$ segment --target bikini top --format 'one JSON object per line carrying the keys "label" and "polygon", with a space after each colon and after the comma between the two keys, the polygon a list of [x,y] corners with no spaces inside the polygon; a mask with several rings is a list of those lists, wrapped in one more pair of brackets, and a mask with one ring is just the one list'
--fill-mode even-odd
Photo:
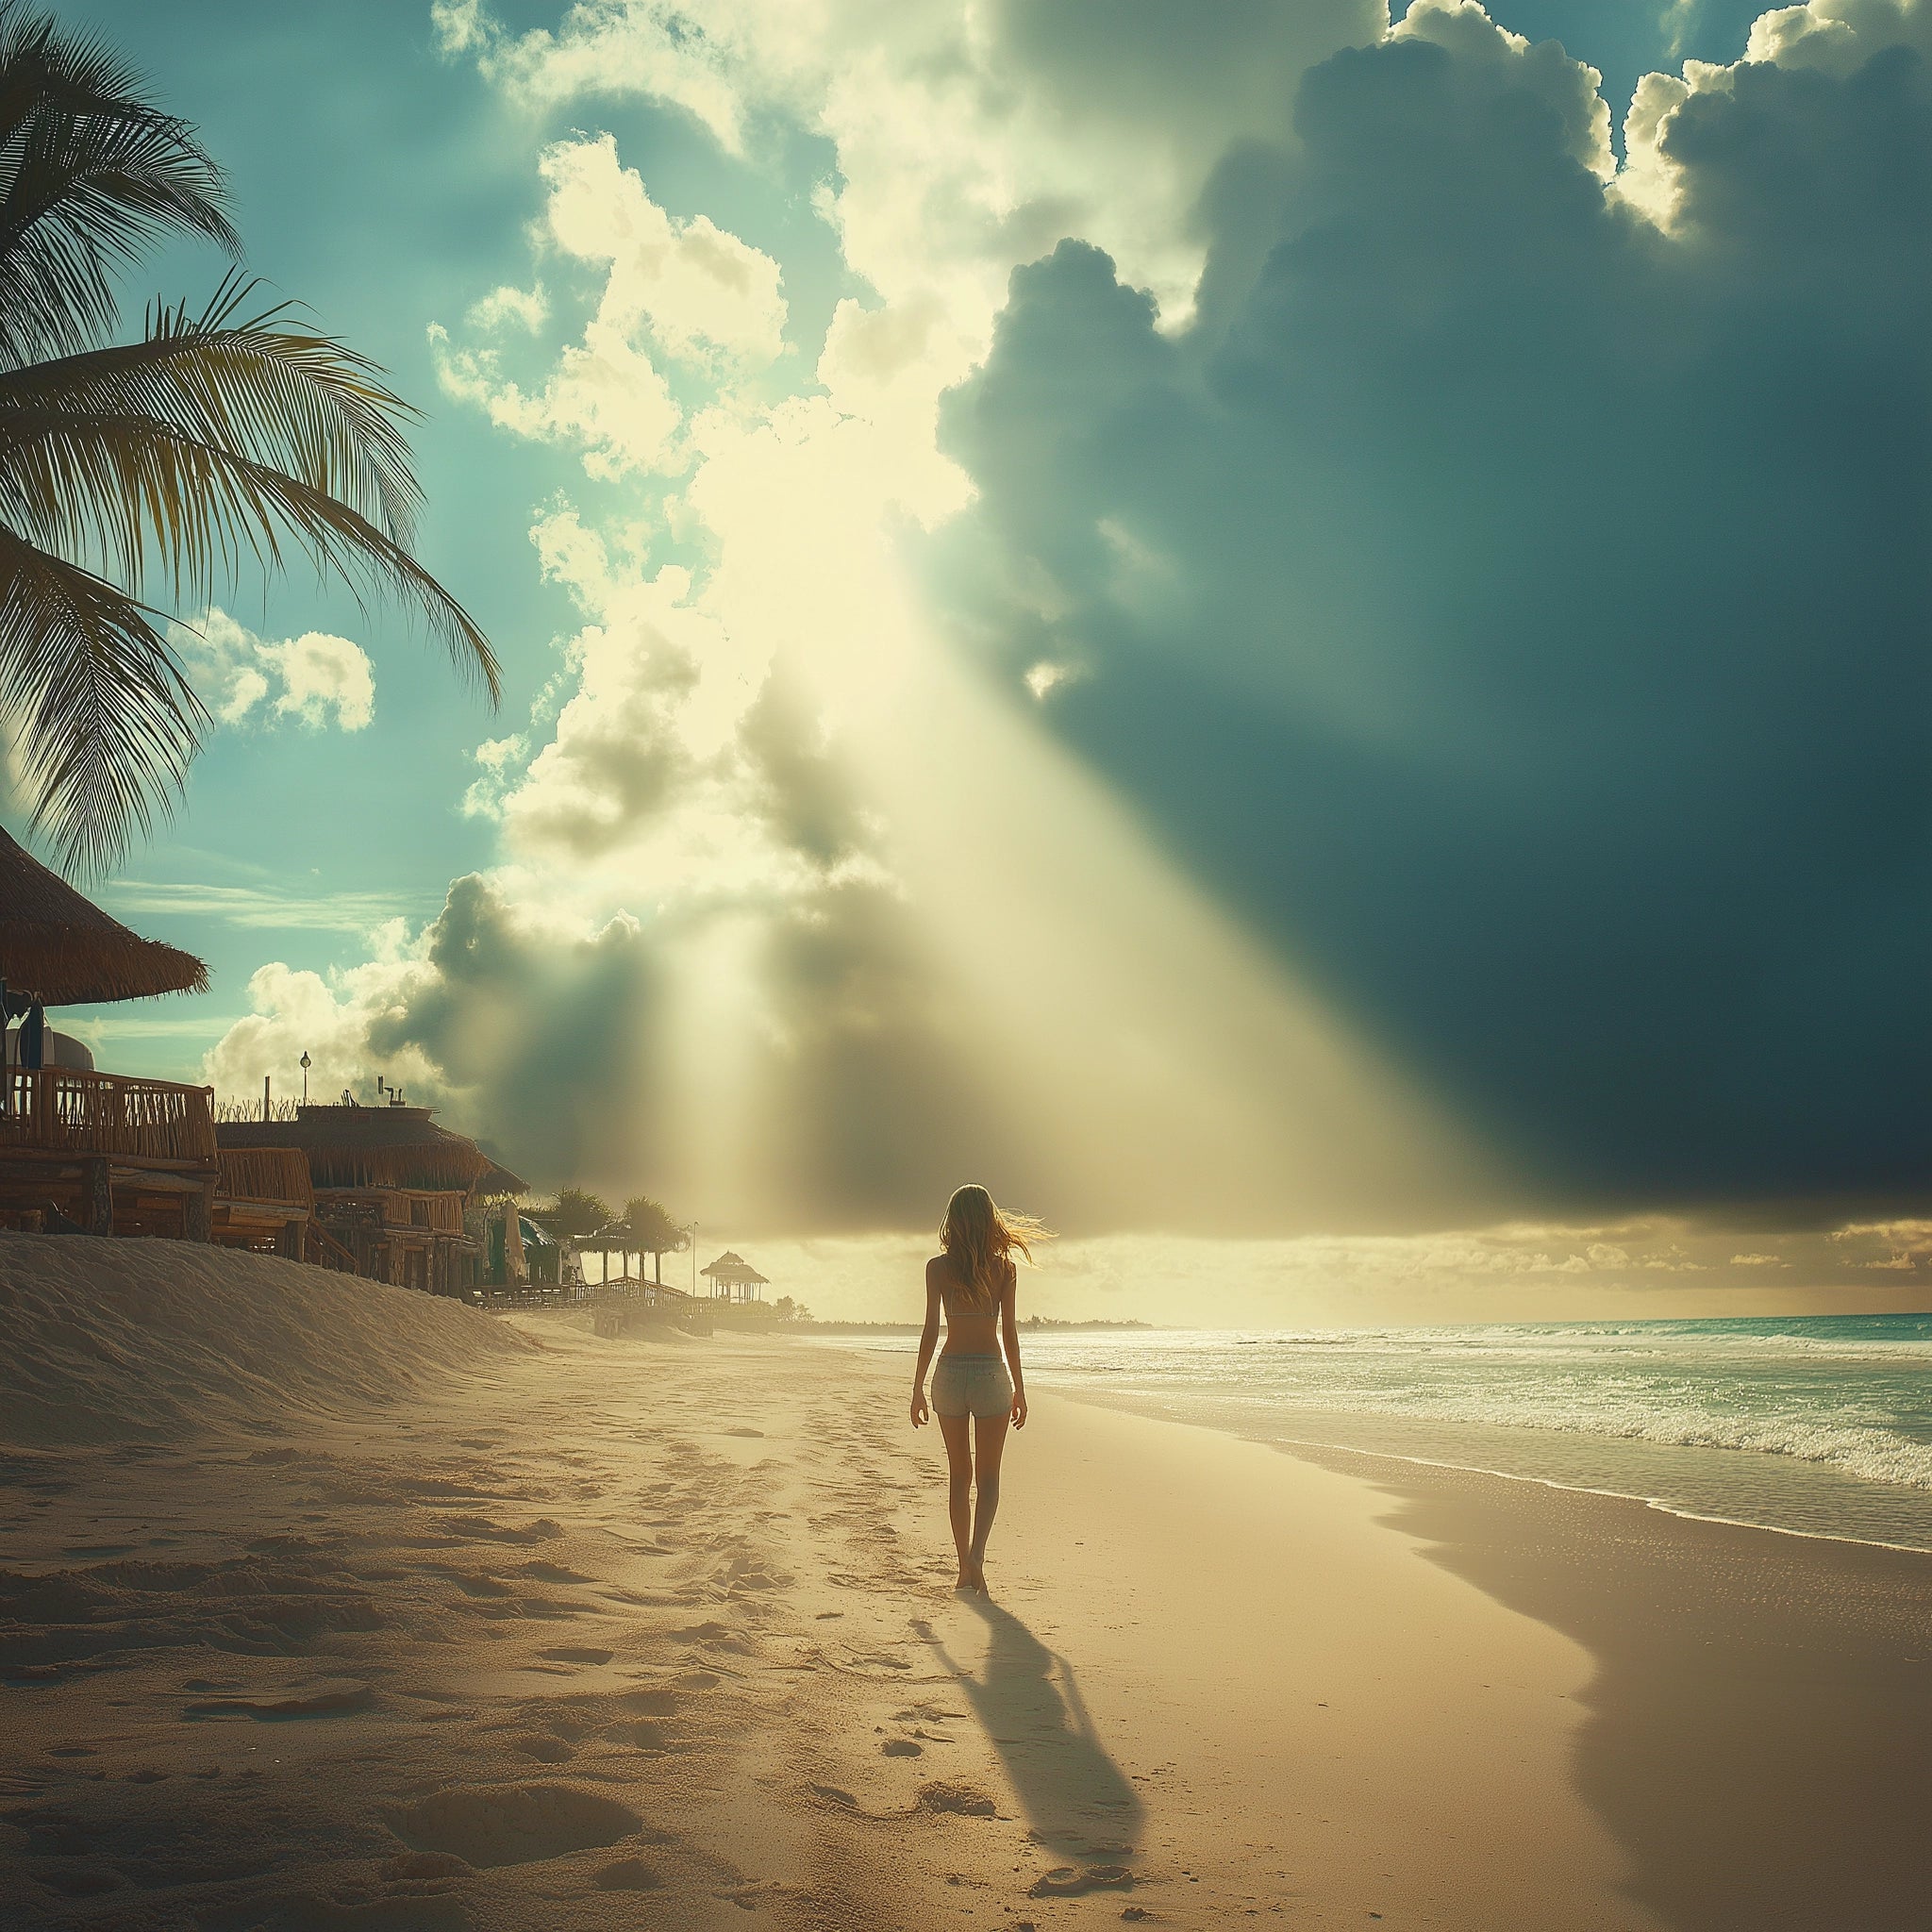
{"label": "bikini top", "polygon": [[[999,1314],[1001,1298],[997,1296],[989,1304],[974,1304],[956,1307],[955,1297],[961,1292],[961,1287],[955,1274],[951,1256],[946,1256],[947,1266],[942,1275],[941,1300],[949,1323],[962,1315],[995,1317]],[[1008,1259],[1006,1264],[1009,1276],[1013,1271],[1013,1264]]]}

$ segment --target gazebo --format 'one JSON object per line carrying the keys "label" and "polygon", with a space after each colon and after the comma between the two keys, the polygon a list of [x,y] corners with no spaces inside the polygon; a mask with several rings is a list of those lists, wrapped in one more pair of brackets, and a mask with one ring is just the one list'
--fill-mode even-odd
{"label": "gazebo", "polygon": [[736,1302],[750,1302],[761,1299],[760,1291],[769,1280],[734,1251],[726,1251],[700,1273],[711,1282],[712,1297]]}
{"label": "gazebo", "polygon": [[209,1239],[217,1161],[209,1089],[96,1073],[84,1047],[46,1028],[45,1008],[104,1003],[208,988],[207,967],[186,952],[140,937],[99,909],[0,830],[0,1012],[7,1024],[4,1088],[0,1088],[0,1225],[25,1228],[76,1226],[87,1232]]}

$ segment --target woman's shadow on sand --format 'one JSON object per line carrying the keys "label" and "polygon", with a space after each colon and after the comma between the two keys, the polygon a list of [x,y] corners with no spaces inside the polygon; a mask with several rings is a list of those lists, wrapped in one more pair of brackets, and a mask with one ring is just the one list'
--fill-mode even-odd
{"label": "woman's shadow on sand", "polygon": [[1037,1840],[1076,1854],[1124,1853],[1134,1848],[1142,1814],[1141,1800],[1099,1741],[1071,1666],[1010,1612],[984,1596],[963,1595],[960,1600],[988,1624],[989,1640],[981,1674],[975,1676],[959,1665],[929,1624],[919,1620],[913,1627],[956,1678],[998,1754]]}

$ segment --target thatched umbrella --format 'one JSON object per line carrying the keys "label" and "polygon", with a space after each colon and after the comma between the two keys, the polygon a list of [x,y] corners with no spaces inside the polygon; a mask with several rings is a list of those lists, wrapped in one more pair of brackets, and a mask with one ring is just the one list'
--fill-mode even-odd
{"label": "thatched umbrella", "polygon": [[636,1236],[631,1223],[621,1217],[597,1229],[591,1239],[597,1242],[602,1254],[603,1282],[608,1287],[609,1256],[614,1245],[624,1257],[625,1279],[628,1281],[628,1254],[633,1251]]}
{"label": "thatched umbrella", "polygon": [[204,991],[208,985],[206,964],[187,953],[140,937],[106,914],[24,850],[4,829],[0,829],[0,984],[17,1010],[21,1002],[42,1007],[110,1002],[176,991]]}

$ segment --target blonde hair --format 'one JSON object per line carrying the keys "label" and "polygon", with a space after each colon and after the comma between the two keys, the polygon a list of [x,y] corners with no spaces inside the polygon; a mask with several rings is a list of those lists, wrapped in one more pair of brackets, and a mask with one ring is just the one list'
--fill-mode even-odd
{"label": "blonde hair", "polygon": [[973,1309],[996,1307],[1005,1284],[1007,1269],[1015,1251],[1033,1262],[1033,1244],[1054,1237],[1037,1219],[999,1209],[985,1188],[970,1183],[958,1189],[950,1199],[939,1234],[940,1244],[951,1261],[959,1281],[962,1305]]}

